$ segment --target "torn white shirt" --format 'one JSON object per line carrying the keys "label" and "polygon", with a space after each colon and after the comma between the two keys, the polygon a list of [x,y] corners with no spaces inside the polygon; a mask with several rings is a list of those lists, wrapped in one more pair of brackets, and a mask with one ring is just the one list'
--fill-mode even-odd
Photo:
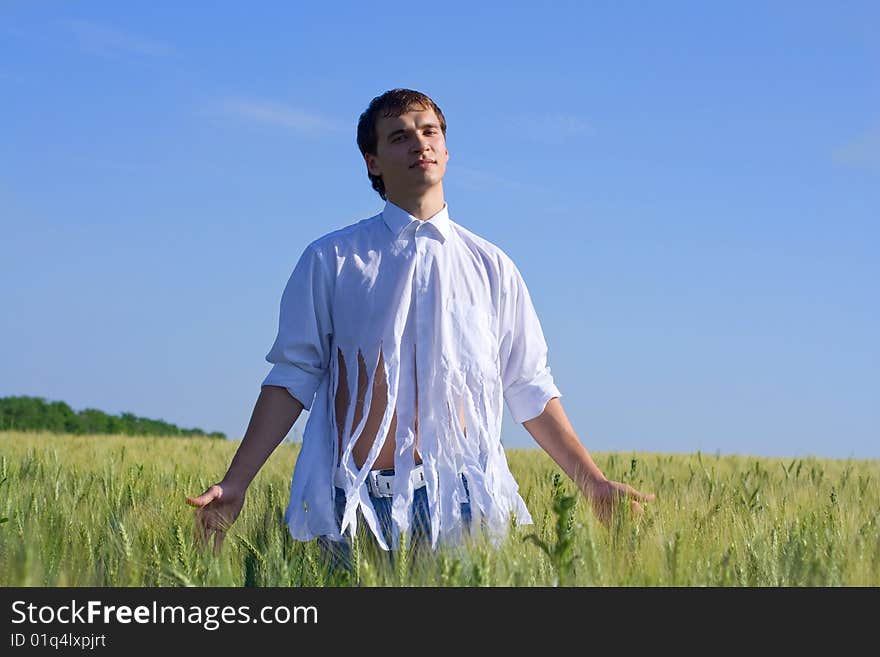
{"label": "torn white shirt", "polygon": [[[549,399],[561,396],[548,367],[546,341],[524,280],[515,264],[501,249],[450,219],[447,206],[423,222],[389,201],[381,213],[322,236],[306,246],[282,294],[278,336],[265,359],[274,365],[262,384],[284,387],[310,411],[294,473],[285,518],[294,539],[306,541],[322,534],[335,541],[355,532],[359,509],[380,545],[387,550],[365,482],[396,416],[392,510],[392,548],[398,548],[400,535],[410,528],[414,488],[409,474],[415,465],[416,425],[431,521],[431,544],[454,543],[462,538],[461,502],[468,501],[459,473],[466,476],[474,527],[484,526],[496,542],[506,535],[512,513],[520,525],[533,523],[509,468],[501,441],[502,399],[518,423],[541,415]],[[374,379],[381,365],[387,385],[387,400],[376,438],[361,469],[354,463],[353,448],[364,429],[370,408]],[[359,372],[365,365],[369,379],[359,421],[354,422],[354,403],[349,404],[342,427],[337,426],[336,402],[341,365],[347,368],[348,401],[357,399]],[[337,523],[334,508],[334,470],[337,464],[344,475],[346,504],[341,528]]]}

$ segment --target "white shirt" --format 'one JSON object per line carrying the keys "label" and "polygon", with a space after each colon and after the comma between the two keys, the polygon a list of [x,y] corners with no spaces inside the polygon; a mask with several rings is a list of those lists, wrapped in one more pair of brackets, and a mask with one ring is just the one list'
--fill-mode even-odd
{"label": "white shirt", "polygon": [[[389,549],[382,536],[365,480],[386,438],[396,408],[395,487],[392,500],[392,545],[398,548],[400,534],[409,530],[414,489],[409,474],[415,466],[416,376],[418,396],[418,451],[422,458],[431,522],[431,544],[458,542],[464,535],[459,503],[469,500],[459,474],[467,478],[473,528],[484,527],[496,544],[506,535],[512,513],[519,525],[533,522],[509,469],[501,441],[502,397],[517,423],[540,416],[550,398],[561,397],[548,368],[546,341],[524,280],[515,264],[501,249],[450,219],[447,206],[423,222],[388,200],[381,213],[322,236],[306,246],[282,294],[278,335],[266,358],[273,366],[261,385],[283,386],[310,411],[294,473],[285,518],[294,539],[306,541],[321,535],[337,541],[356,531],[358,508],[383,549]],[[362,468],[358,468],[351,453],[367,419],[381,348],[387,384],[387,403],[376,438]],[[359,351],[370,377],[362,417],[354,427],[351,407],[347,413],[340,456],[335,402],[339,377],[339,357],[347,365],[349,400],[357,400]],[[334,469],[338,463],[345,485],[346,505],[341,528],[337,523],[334,508]],[[457,409],[462,409],[466,425],[463,431]]]}

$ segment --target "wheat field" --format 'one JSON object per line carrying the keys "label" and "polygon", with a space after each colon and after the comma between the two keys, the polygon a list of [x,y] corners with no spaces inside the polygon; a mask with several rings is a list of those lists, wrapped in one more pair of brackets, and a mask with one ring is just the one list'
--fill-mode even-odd
{"label": "wheat field", "polygon": [[609,527],[602,526],[562,471],[541,450],[507,450],[510,465],[535,525],[512,526],[508,539],[497,548],[483,539],[464,549],[441,549],[430,558],[411,561],[404,549],[392,565],[365,550],[355,550],[355,568],[351,573],[323,567],[317,543],[293,541],[283,521],[298,445],[282,444],[271,456],[248,490],[244,511],[230,531],[219,555],[196,547],[193,508],[186,505],[184,496],[198,494],[221,477],[237,447],[237,442],[200,439],[0,432],[0,586],[85,586],[118,587],[143,586],[542,586],[880,586],[880,460],[786,459],[699,454],[592,453],[605,475],[657,496],[640,519],[622,511]]}

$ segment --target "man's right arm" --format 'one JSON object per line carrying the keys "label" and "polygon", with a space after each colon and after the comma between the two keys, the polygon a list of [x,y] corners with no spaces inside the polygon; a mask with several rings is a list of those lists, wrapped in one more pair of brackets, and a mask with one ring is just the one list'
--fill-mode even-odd
{"label": "man's right arm", "polygon": [[270,455],[285,437],[300,415],[304,407],[302,403],[290,394],[286,388],[270,385],[263,385],[244,437],[220,485],[229,484],[244,492]]}
{"label": "man's right arm", "polygon": [[244,437],[222,481],[211,486],[199,496],[186,498],[188,504],[197,508],[197,536],[205,546],[213,535],[215,552],[219,552],[227,530],[241,512],[245,499],[246,490],[269,456],[287,434],[303,409],[303,404],[291,395],[286,388],[272,385],[263,385]]}

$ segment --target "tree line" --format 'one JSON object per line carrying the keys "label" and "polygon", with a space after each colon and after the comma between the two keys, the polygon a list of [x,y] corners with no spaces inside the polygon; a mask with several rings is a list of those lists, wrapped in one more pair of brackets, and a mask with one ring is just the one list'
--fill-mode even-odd
{"label": "tree line", "polygon": [[163,421],[140,417],[128,412],[124,412],[117,416],[108,414],[98,409],[87,408],[78,412],[62,401],[48,401],[41,397],[14,396],[0,398],[0,430],[17,430],[21,431],[38,430],[60,433],[83,434],[106,434],[180,436],[200,436],[223,439],[227,437],[221,432],[207,433],[200,428],[184,429]]}

